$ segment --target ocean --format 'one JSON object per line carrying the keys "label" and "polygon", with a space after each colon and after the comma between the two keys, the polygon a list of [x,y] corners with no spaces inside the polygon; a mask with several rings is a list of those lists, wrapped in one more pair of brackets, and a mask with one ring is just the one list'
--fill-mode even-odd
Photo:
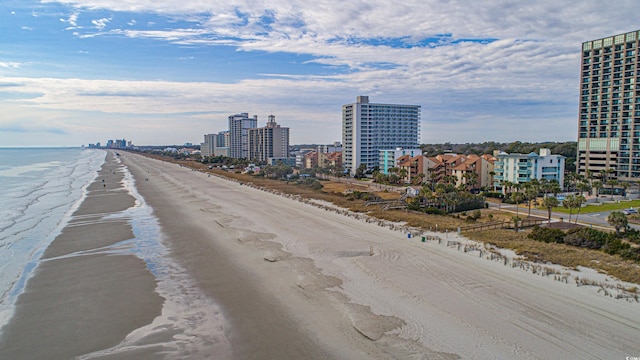
{"label": "ocean", "polygon": [[[10,323],[16,301],[40,262],[40,258],[48,246],[62,231],[86,196],[86,188],[95,180],[107,154],[105,150],[72,148],[0,148],[0,336],[3,326]],[[218,306],[195,285],[190,275],[172,259],[164,241],[158,219],[137,190],[135,180],[125,166],[122,186],[136,199],[134,206],[123,211],[107,215],[104,219],[126,219],[132,227],[134,237],[100,250],[104,253],[134,255],[145,261],[147,268],[157,280],[156,292],[165,299],[162,312],[153,322],[129,334],[122,343],[109,349],[98,349],[94,352],[82,355],[79,359],[90,359],[117,354],[123,354],[149,345],[147,335],[169,327],[183,335],[161,340],[164,346],[181,350],[206,348],[212,344],[225,343],[223,330],[226,322]],[[82,256],[84,252],[80,252],[69,256]],[[117,156],[114,161],[121,162]]]}
{"label": "ocean", "polygon": [[80,148],[0,148],[0,329],[11,316],[13,304],[24,289],[26,281],[37,266],[42,253],[61,231],[84,197],[86,187],[97,176],[97,172],[105,160],[106,152],[99,150],[84,150]]}

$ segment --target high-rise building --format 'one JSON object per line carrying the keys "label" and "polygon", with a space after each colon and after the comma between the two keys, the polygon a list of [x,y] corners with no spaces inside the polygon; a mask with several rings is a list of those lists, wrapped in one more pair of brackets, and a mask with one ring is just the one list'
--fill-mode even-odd
{"label": "high-rise building", "polygon": [[204,137],[204,141],[201,145],[201,155],[204,157],[209,157],[214,156],[215,139],[217,135],[215,134],[205,134]]}
{"label": "high-rise building", "polygon": [[640,30],[582,43],[580,88],[577,172],[585,176],[589,172],[595,175],[606,173],[609,179],[613,178],[623,181],[634,181],[640,178],[640,59],[638,53]]}
{"label": "high-rise building", "polygon": [[343,165],[348,172],[353,175],[362,163],[369,170],[379,165],[379,150],[402,148],[413,149],[419,147],[420,113],[420,106],[414,105],[380,104],[369,103],[368,96],[358,96],[355,103],[342,105],[342,127]]}
{"label": "high-rise building", "polygon": [[269,115],[266,127],[249,129],[248,132],[248,143],[249,151],[248,160],[264,162],[269,158],[285,158],[289,157],[289,128],[282,127],[276,123],[274,115]]}
{"label": "high-rise building", "polygon": [[248,136],[248,129],[255,128],[257,127],[257,115],[255,115],[250,119],[248,113],[242,113],[240,114],[232,115],[228,117],[229,129],[229,143],[225,145],[229,148],[229,157],[234,158],[242,158],[247,159],[249,155]]}

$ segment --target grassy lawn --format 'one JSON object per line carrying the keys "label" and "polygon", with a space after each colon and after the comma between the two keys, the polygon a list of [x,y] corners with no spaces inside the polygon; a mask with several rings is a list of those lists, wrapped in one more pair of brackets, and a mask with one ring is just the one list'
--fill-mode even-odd
{"label": "grassy lawn", "polygon": [[[636,208],[640,208],[640,200],[634,200],[630,201],[621,201],[618,203],[605,203],[601,202],[601,205],[589,205],[581,209],[579,213],[590,213],[606,211],[614,211],[616,210],[621,211],[631,207]],[[569,214],[569,210],[563,207],[556,207],[552,211]],[[577,212],[577,209],[572,209],[574,214]],[[540,210],[546,210],[543,208],[539,207]]]}

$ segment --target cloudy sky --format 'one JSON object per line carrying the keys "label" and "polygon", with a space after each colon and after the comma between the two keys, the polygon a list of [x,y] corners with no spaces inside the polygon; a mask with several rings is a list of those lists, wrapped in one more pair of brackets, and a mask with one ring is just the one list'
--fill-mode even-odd
{"label": "cloudy sky", "polygon": [[269,114],[275,114],[277,123],[291,128],[291,143],[329,143],[341,140],[341,105],[354,102],[357,95],[368,95],[371,102],[422,105],[421,143],[503,141],[574,141],[577,136],[579,65],[582,42],[639,29],[636,0],[617,0],[606,7],[601,0],[566,1],[562,0],[515,1],[489,0],[365,0],[275,0],[3,0],[0,4],[0,146],[74,146],[125,137],[140,145],[200,143],[204,134],[226,130],[228,115],[244,112],[259,116],[259,127],[264,125]]}

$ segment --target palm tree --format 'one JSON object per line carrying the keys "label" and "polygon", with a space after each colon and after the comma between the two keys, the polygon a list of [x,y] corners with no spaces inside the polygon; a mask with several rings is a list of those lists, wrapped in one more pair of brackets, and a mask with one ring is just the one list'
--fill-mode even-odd
{"label": "palm tree", "polygon": [[594,190],[595,188],[596,202],[598,202],[599,195],[600,191],[603,187],[603,185],[602,181],[598,180],[596,180],[592,183]]}
{"label": "palm tree", "polygon": [[577,200],[576,202],[576,197],[573,195],[569,195],[567,196],[566,196],[562,203],[563,207],[567,209],[569,209],[570,213],[569,214],[569,223],[571,223],[572,212],[575,207],[576,209]]}
{"label": "palm tree", "polygon": [[582,205],[586,200],[584,196],[582,195],[578,195],[574,198],[576,198],[576,204],[578,209],[574,223],[577,224],[579,214],[581,210],[582,206]]}
{"label": "palm tree", "polygon": [[582,196],[584,193],[589,191],[591,187],[590,187],[589,183],[585,181],[582,181],[577,184],[577,190],[579,190]]}
{"label": "palm tree", "polygon": [[549,189],[550,193],[551,193],[555,196],[553,197],[557,197],[557,194],[561,192],[562,190],[557,180],[551,180],[549,183],[550,188]]}
{"label": "palm tree", "polygon": [[466,172],[463,176],[465,181],[463,182],[471,188],[469,189],[474,189],[477,182],[478,175],[477,173],[472,171],[473,172]]}
{"label": "palm tree", "polygon": [[620,235],[620,229],[622,228],[626,228],[628,225],[628,220],[626,215],[620,211],[613,211],[608,215],[607,220],[608,223],[615,228],[616,232],[616,234]]}
{"label": "palm tree", "polygon": [[555,197],[545,197],[543,200],[542,205],[547,209],[548,213],[548,224],[550,224],[550,220],[552,211],[553,208],[558,206],[559,202],[557,198]]}
{"label": "palm tree", "polygon": [[624,199],[625,198],[626,200],[627,196],[627,192],[630,186],[631,185],[627,182],[622,182],[619,184],[623,187],[625,195]]}
{"label": "palm tree", "polygon": [[572,191],[572,186],[574,183],[576,179],[576,173],[572,172],[569,172],[565,175],[563,187],[568,191]]}
{"label": "palm tree", "polygon": [[538,183],[533,181],[526,184],[525,188],[525,192],[524,194],[526,199],[528,203],[528,217],[530,217],[531,211],[531,205],[532,199],[534,202],[537,198],[538,193],[539,189],[537,184]]}
{"label": "palm tree", "polygon": [[[519,204],[525,197],[525,195],[524,194],[519,192],[520,191],[516,191],[511,193],[511,200],[515,202],[516,208],[516,216],[518,219]],[[516,232],[517,230],[517,225],[516,227]]]}
{"label": "palm tree", "polygon": [[611,179],[608,182],[609,187],[610,185],[611,199],[612,200],[613,200],[614,192],[614,188],[618,185],[618,181],[615,179]]}
{"label": "palm tree", "polygon": [[408,173],[407,169],[405,168],[400,168],[398,172],[398,176],[400,177],[401,181],[401,182],[405,182],[407,180],[405,179]]}

